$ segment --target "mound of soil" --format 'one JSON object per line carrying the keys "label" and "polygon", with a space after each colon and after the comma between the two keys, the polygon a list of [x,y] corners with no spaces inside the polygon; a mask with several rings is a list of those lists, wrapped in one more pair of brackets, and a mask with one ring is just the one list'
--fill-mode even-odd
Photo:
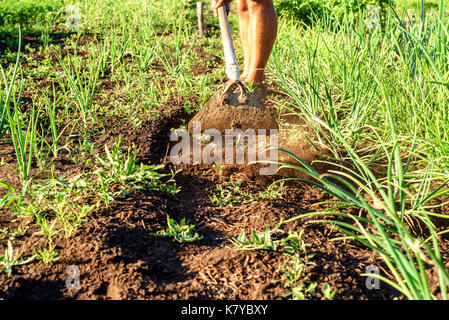
{"label": "mound of soil", "polygon": [[[229,83],[223,92],[216,93],[197,114],[193,118],[189,123],[188,128],[189,132],[193,134],[195,125],[200,125],[200,132],[210,129],[217,130],[223,134],[228,130],[242,129],[242,131],[253,130],[256,132],[259,130],[266,130],[269,135],[271,129],[278,130],[278,124],[268,109],[266,109],[259,97],[254,93],[247,93],[240,81],[236,83]],[[233,92],[232,90],[234,85],[239,86],[241,91]]]}

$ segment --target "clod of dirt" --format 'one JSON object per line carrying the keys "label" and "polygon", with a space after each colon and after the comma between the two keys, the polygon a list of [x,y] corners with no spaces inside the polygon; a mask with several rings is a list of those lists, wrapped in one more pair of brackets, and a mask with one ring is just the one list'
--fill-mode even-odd
{"label": "clod of dirt", "polygon": [[[248,93],[240,82],[228,84],[224,92],[215,94],[210,100],[193,118],[189,123],[188,127],[189,133],[193,132],[195,122],[199,121],[201,125],[201,132],[210,129],[215,129],[223,133],[228,129],[240,129],[244,131],[251,129],[256,130],[265,129],[269,135],[271,129],[278,129],[278,124],[269,111],[265,108],[263,104],[255,93]],[[231,92],[236,85],[240,88],[240,92]]]}

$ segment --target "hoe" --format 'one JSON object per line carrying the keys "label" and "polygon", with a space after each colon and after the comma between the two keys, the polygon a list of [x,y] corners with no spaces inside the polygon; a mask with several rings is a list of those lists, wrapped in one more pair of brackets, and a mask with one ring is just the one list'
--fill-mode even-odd
{"label": "hoe", "polygon": [[222,5],[218,11],[219,20],[225,56],[226,72],[229,80],[223,93],[218,93],[213,96],[197,114],[193,117],[188,126],[189,132],[192,133],[195,122],[201,124],[201,132],[210,129],[215,129],[224,134],[226,129],[234,130],[239,129],[243,130],[252,129],[256,131],[261,129],[265,129],[269,135],[271,129],[278,129],[278,125],[276,121],[260,100],[256,93],[250,93],[240,80],[240,74],[232,40],[230,28],[225,7]]}

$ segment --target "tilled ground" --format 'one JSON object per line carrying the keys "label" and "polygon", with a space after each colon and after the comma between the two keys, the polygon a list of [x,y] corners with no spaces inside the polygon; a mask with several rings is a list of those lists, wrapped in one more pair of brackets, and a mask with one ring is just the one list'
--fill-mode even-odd
{"label": "tilled ground", "polygon": [[[76,234],[68,239],[61,233],[54,238],[61,259],[52,265],[36,262],[15,268],[11,276],[1,273],[0,278],[0,297],[7,299],[280,299],[287,290],[279,280],[281,276],[281,269],[287,261],[287,256],[279,251],[237,251],[228,240],[242,232],[250,233],[252,229],[262,232],[267,225],[276,226],[281,218],[285,220],[317,208],[314,204],[330,199],[328,195],[318,189],[302,184],[287,186],[283,197],[275,201],[265,200],[253,203],[224,207],[211,206],[208,190],[213,190],[218,184],[229,180],[229,175],[241,173],[247,178],[243,185],[246,191],[255,193],[266,189],[266,185],[246,166],[227,168],[221,171],[209,166],[182,166],[175,179],[181,190],[174,199],[157,192],[135,193],[120,199],[110,207],[94,212]],[[365,283],[366,279],[360,275],[368,265],[380,263],[372,251],[352,242],[328,241],[337,234],[321,225],[300,222],[288,223],[283,230],[298,230],[305,228],[303,240],[310,245],[308,252],[315,255],[313,259],[316,265],[307,269],[310,280],[318,282],[319,287],[327,283],[338,290],[337,299],[388,299],[394,295],[393,291],[385,287],[380,290],[367,290]],[[140,130],[112,129],[108,134],[98,137],[98,141],[107,142],[105,136],[114,136],[120,131],[124,140],[141,147],[140,160],[147,163],[163,161],[166,152],[169,131],[182,115],[181,108],[175,106],[167,117],[145,123]],[[151,233],[166,229],[166,214],[178,221],[183,218],[196,225],[196,231],[203,236],[202,240],[187,244],[181,244],[167,239],[154,237]],[[32,253],[32,249],[45,246],[46,240],[31,227],[23,238],[14,244],[26,256]],[[68,290],[66,286],[67,266],[78,266],[80,273],[80,288]],[[57,170],[70,176],[81,171],[80,167],[71,165],[62,159],[56,166]],[[17,217],[3,213],[0,227],[11,227],[18,223]],[[0,179],[14,183],[13,175],[0,168]],[[8,162],[13,160],[11,152],[4,148],[0,155]]]}

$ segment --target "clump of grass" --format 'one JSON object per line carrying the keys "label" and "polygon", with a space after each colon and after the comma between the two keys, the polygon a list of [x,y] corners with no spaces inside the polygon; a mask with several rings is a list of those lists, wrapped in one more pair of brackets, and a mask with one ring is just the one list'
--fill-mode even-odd
{"label": "clump of grass", "polygon": [[58,255],[58,253],[55,249],[55,245],[53,244],[49,244],[49,247],[36,250],[34,250],[34,254],[36,258],[40,259],[43,263],[48,264],[52,264],[60,259]]}
{"label": "clump of grass", "polygon": [[[69,61],[67,64],[63,58],[58,55],[58,59],[67,80],[67,84],[74,98],[77,109],[81,117],[84,128],[88,127],[89,123],[93,122],[96,118],[96,107],[94,104],[94,98],[97,88],[101,64],[101,58],[97,61],[96,59],[92,59],[86,69],[82,70],[82,65],[76,58],[72,59],[69,55]],[[64,87],[64,82],[60,84]]]}
{"label": "clump of grass", "polygon": [[167,223],[168,227],[166,230],[150,234],[156,237],[171,237],[176,241],[181,243],[185,243],[197,241],[203,238],[197,232],[193,233],[194,225],[186,225],[184,217],[179,223],[174,220],[167,215]]}
{"label": "clump of grass", "polygon": [[56,218],[51,222],[49,222],[46,216],[40,213],[37,217],[37,224],[41,227],[42,231],[42,235],[47,236],[48,240],[48,248],[45,248],[37,250],[35,248],[34,252],[35,256],[40,259],[46,264],[51,264],[59,260],[58,254],[54,247],[56,247],[53,241],[53,237],[61,231],[61,228],[57,229],[56,224],[58,223],[58,219]]}
{"label": "clump of grass", "polygon": [[[306,271],[307,267],[312,267],[316,265],[313,261],[314,254],[309,253],[307,249],[309,246],[302,238],[304,232],[304,228],[298,232],[291,232],[280,241],[280,245],[284,248],[287,259],[285,263],[281,268],[281,275],[279,281],[283,283],[284,287],[288,289],[283,295],[284,297],[293,299],[294,300],[306,300],[317,295],[316,289],[319,283],[311,281]],[[323,296],[331,301],[336,293],[336,289],[332,291],[328,283],[323,285]]]}

